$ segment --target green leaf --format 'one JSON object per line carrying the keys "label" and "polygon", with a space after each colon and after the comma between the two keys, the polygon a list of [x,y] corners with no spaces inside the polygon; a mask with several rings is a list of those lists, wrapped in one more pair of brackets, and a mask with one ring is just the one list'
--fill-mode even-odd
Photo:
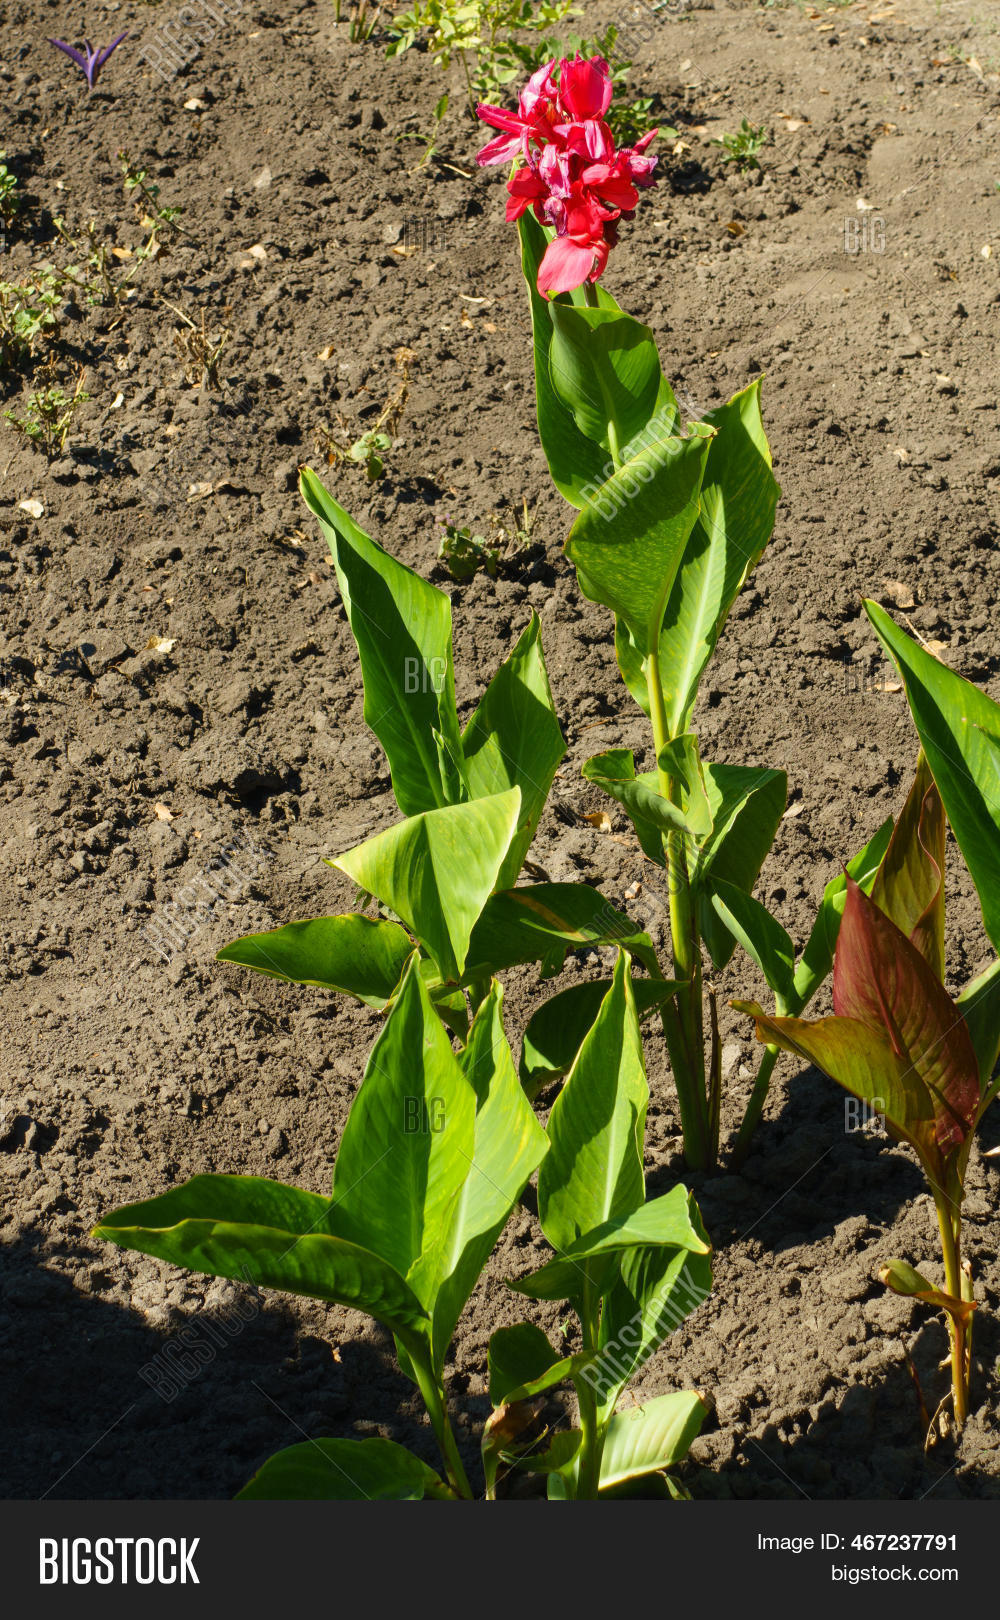
{"label": "green leaf", "polygon": [[410,1344],[430,1327],[420,1300],[398,1272],[380,1256],[334,1233],[333,1200],[254,1177],[201,1175],[156,1198],[124,1207],[103,1218],[93,1235],[196,1271],[351,1306],[369,1313]]}
{"label": "green leaf", "polygon": [[618,1258],[629,1249],[660,1247],[685,1248],[696,1254],[711,1253],[692,1197],[684,1186],[678,1185],[664,1196],[648,1201],[630,1214],[613,1218],[585,1234],[538,1270],[509,1284],[516,1291],[537,1299],[564,1300],[577,1298],[583,1290],[589,1263],[608,1257]]}
{"label": "green leaf", "polygon": [[494,1409],[505,1404],[511,1391],[542,1376],[561,1359],[544,1332],[534,1324],[526,1321],[510,1327],[497,1329],[490,1338],[488,1350],[489,1396]]}
{"label": "green leaf", "polygon": [[512,1460],[514,1466],[524,1471],[539,1474],[567,1473],[577,1457],[582,1441],[582,1432],[577,1430],[561,1430],[553,1434],[550,1445],[545,1449]]}
{"label": "green leaf", "polygon": [[665,613],[659,641],[661,677],[671,737],[688,730],[701,676],[714,650],[730,610],[770,540],[780,490],[771,472],[771,455],[760,415],[760,378],[703,419],[718,431],[710,443],[702,487],[700,514],[688,541]]}
{"label": "green leaf", "polygon": [[997,782],[994,747],[989,738],[1000,735],[1000,706],[913,641],[877,604],[868,600],[863,604],[881,641],[900,671],[914,723],[957,841],[979,895],[985,929],[995,948],[1000,949],[1000,789]]}
{"label": "green leaf", "polygon": [[791,938],[763,904],[742,890],[717,879],[712,886],[712,904],[716,913],[732,936],[744,949],[758,967],[776,998],[777,1011],[781,1013],[794,1002],[794,973],[795,951]]}
{"label": "green leaf", "polygon": [[980,1080],[981,1093],[986,1096],[1000,1053],[1000,998],[997,993],[1000,988],[1000,961],[999,959],[969,984],[957,998],[956,1003],[965,1020],[976,1056]]}
{"label": "green leaf", "polygon": [[697,1394],[686,1390],[666,1394],[644,1403],[637,1408],[615,1414],[609,1423],[601,1461],[600,1490],[610,1489],[626,1481],[676,1464],[683,1460],[708,1414],[708,1408]]}
{"label": "green leaf", "polygon": [[617,945],[627,950],[652,973],[659,973],[658,961],[649,936],[640,931],[599,892],[585,884],[538,883],[504,891],[491,897],[474,929],[468,951],[466,979],[485,978],[512,966],[539,960],[544,978],[560,970],[568,950]]}
{"label": "green leaf", "polygon": [[517,787],[495,796],[427,812],[397,824],[335,859],[331,864],[346,872],[362,889],[373,894],[397,914],[432,955],[445,982],[459,981],[464,969],[472,931],[493,889],[516,831],[520,812],[520,791]]}
{"label": "green leaf", "polygon": [[413,942],[401,926],[386,920],[373,920],[354,913],[295,922],[278,929],[242,937],[218,951],[216,960],[235,963],[287,982],[318,986],[350,995],[369,1006],[381,1011],[393,997],[403,969],[413,950]]}
{"label": "green leaf", "polygon": [[713,908],[711,897],[718,883],[728,884],[750,894],[764,859],[770,849],[785,808],[788,781],[783,771],[752,767],[704,763],[703,770],[705,785],[712,816],[712,831],[690,861],[697,898],[700,933],[717,970],[721,970],[732,956],[735,940]]}
{"label": "green leaf", "polygon": [[323,1438],[294,1445],[269,1458],[237,1495],[237,1500],[422,1500],[425,1495],[449,1495],[440,1476],[404,1447],[383,1438],[372,1438],[361,1441]]}
{"label": "green leaf", "polygon": [[440,1257],[440,1282],[432,1310],[434,1367],[440,1371],[459,1316],[528,1180],[548,1153],[548,1141],[519,1084],[502,1023],[502,992],[496,981],[475,1015],[467,1043],[457,1060],[475,1096],[476,1108],[472,1153],[464,1168],[464,1180]]}
{"label": "green leaf", "polygon": [[475,1145],[476,1096],[458,1062],[420,976],[415,954],[403,979],[395,1004],[370,1054],[363,1079],[344,1129],[332,1179],[335,1228],[341,1236],[372,1250],[406,1279],[430,1315],[450,1258],[449,1245],[460,1196],[472,1162]]}
{"label": "green leaf", "polygon": [[657,766],[679,783],[683,790],[683,803],[689,830],[696,840],[706,839],[714,827],[714,814],[707,790],[705,771],[700,758],[698,741],[694,733],[688,732],[667,742],[658,755]]}
{"label": "green leaf", "polygon": [[610,1412],[623,1389],[682,1322],[709,1297],[712,1285],[711,1258],[682,1249],[636,1247],[622,1253],[619,1278],[608,1294],[602,1311],[599,1354],[583,1373],[593,1388],[600,1406]]}
{"label": "green leaf", "polygon": [[502,863],[496,886],[502,890],[514,886],[535,833],[557,767],[565,752],[565,744],[555,712],[542,652],[539,618],[534,614],[515,647],[490,684],[462,736],[466,779],[473,799],[496,795],[516,786],[521,790],[521,810],[517,833]]}
{"label": "green leaf", "polygon": [[317,518],[329,544],[344,605],[359,652],[364,683],[364,718],[387,752],[395,797],[403,815],[413,815],[464,799],[460,762],[462,758],[455,701],[450,600],[446,595],[392,557],[366,535],[328,493],[314,473],[304,468],[300,475],[301,496]]}
{"label": "green leaf", "polygon": [[[538,425],[542,445],[554,484],[567,501],[579,509],[607,479],[608,451],[599,443],[587,437],[579,428],[570,409],[560,400],[553,387],[550,371],[550,352],[554,334],[550,302],[537,291],[537,274],[548,240],[543,229],[529,212],[519,222],[523,269],[528,290],[532,325]],[[663,420],[663,432],[675,430],[680,416],[667,385],[662,383],[656,407]],[[586,307],[583,288],[553,300],[561,306]],[[600,309],[620,314],[619,306],[599,283],[596,293]]]}
{"label": "green leaf", "polygon": [[[557,399],[571,412],[579,430],[589,440],[598,444],[607,458],[627,455],[627,446],[649,426],[656,412],[662,376],[659,358],[651,330],[621,311],[578,306],[556,300],[548,305],[553,332],[549,356],[550,379]],[[663,432],[668,437],[675,423],[668,413]]]}
{"label": "green leaf", "polygon": [[920,754],[915,778],[871,890],[871,900],[903,932],[928,963],[939,982],[944,981],[944,882],[946,825],[943,806],[924,756]]}
{"label": "green leaf", "polygon": [[[611,987],[611,980],[599,980],[574,985],[550,998],[533,1014],[525,1030],[519,1069],[521,1083],[527,1095],[533,1099],[542,1088],[569,1071]],[[638,1015],[641,1019],[658,1006],[678,987],[675,980],[638,978],[631,981]]]}
{"label": "green leaf", "polygon": [[602,604],[625,622],[643,658],[656,647],[667,602],[689,537],[699,511],[699,499],[710,439],[696,435],[685,439],[665,437],[643,447],[625,461],[582,511],[573,526],[564,549],[576,568],[581,589],[588,598]]}
{"label": "green leaf", "polygon": [[565,1249],[585,1233],[616,1217],[628,1215],[644,1202],[643,1146],[648,1092],[628,954],[620,950],[612,984],[593,1025],[585,1037],[568,1078],[551,1111],[548,1124],[550,1150],[538,1176],[538,1205],[540,1225],[554,1249]]}
{"label": "green leaf", "polygon": [[648,857],[661,866],[665,866],[664,836],[672,830],[691,832],[685,811],[662,795],[658,773],[650,772],[636,776],[632,750],[614,749],[593,757],[582,766],[582,774],[624,807],[633,823],[640,845]]}
{"label": "green leaf", "polygon": [[[795,970],[795,999],[789,1002],[789,1011],[796,1014],[802,1011],[831,970],[847,893],[845,872],[841,872],[827,883],[808,942]],[[866,894],[870,892],[893,831],[893,818],[887,818],[864,847],[847,865],[846,872]]]}

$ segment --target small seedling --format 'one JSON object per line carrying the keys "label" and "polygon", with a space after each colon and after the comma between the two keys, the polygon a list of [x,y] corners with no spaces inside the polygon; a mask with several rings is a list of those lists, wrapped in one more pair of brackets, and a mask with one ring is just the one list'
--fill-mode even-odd
{"label": "small seedling", "polygon": [[[364,42],[370,39],[376,28],[381,14],[381,5],[375,0],[357,0],[350,22],[349,37],[352,42]],[[339,4],[337,19],[339,21]]]}
{"label": "small seedling", "polygon": [[11,366],[37,353],[57,332],[57,313],[63,301],[58,278],[48,269],[32,272],[23,282],[13,283],[0,281],[0,366]]}
{"label": "small seedling", "polygon": [[24,416],[18,417],[13,410],[5,412],[5,419],[35,447],[43,450],[50,460],[61,454],[76,413],[80,406],[92,397],[83,389],[84,371],[80,368],[75,389],[72,395],[67,395],[60,386],[48,386],[29,394]]}
{"label": "small seedling", "polygon": [[128,30],[118,36],[106,47],[93,47],[87,39],[82,52],[61,40],[49,38],[48,43],[66,54],[80,69],[86,76],[89,91],[93,91],[103,68],[115,50],[128,36]]}
{"label": "small seedling", "polygon": [[323,422],[317,430],[317,442],[329,465],[347,461],[364,465],[369,482],[374,482],[384,476],[385,468],[383,457],[392,447],[409,393],[411,367],[414,357],[412,350],[401,346],[394,357],[399,379],[374,425],[356,437],[347,419],[338,411],[336,428],[332,428]]}
{"label": "small seedling", "polygon": [[745,171],[759,168],[759,154],[772,138],[765,125],[754,128],[744,116],[738,132],[724,134],[719,138],[713,140],[712,144],[722,148],[722,162],[727,163],[735,163],[739,169]]}
{"label": "small seedling", "polygon": [[118,153],[125,190],[129,193],[138,193],[138,201],[145,204],[142,221],[143,225],[151,234],[145,253],[147,257],[160,228],[167,225],[176,232],[193,240],[190,233],[178,222],[183,210],[180,206],[166,207],[159,202],[160,189],[158,184],[149,180],[147,169],[139,167],[135,164],[127,150],[122,149]]}
{"label": "small seedling", "polygon": [[7,227],[12,226],[20,211],[23,199],[20,193],[17,177],[7,166],[6,159],[8,154],[0,149],[0,225]]}
{"label": "small seedling", "polygon": [[473,534],[470,527],[458,527],[447,519],[443,520],[437,558],[445,563],[454,580],[463,581],[470,579],[482,568],[492,579],[496,577],[500,548],[480,535]]}

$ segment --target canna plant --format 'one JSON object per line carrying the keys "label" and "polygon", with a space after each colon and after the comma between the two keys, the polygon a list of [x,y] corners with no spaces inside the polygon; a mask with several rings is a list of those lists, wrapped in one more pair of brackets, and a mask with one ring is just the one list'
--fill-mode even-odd
{"label": "canna plant", "polygon": [[[407,962],[391,1013],[376,1040],[339,1144],[330,1198],[252,1176],[201,1175],[151,1200],[121,1208],[103,1219],[94,1234],[118,1245],[197,1270],[342,1305],[367,1313],[392,1333],[400,1368],[420,1391],[441,1453],[442,1473],[391,1440],[315,1438],[275,1454],[239,1493],[243,1499],[470,1499],[474,1494],[459,1447],[445,1389],[444,1362],[459,1317],[528,1178],[551,1151],[560,1164],[569,1130],[582,1131],[581,1119],[548,1139],[520,1088],[501,1022],[502,992],[494,981],[480,1003],[466,1043],[457,1056],[431,1002],[415,951]],[[615,1105],[613,1127],[590,1143],[590,1165],[600,1159],[613,1196],[590,1201],[590,1213],[612,1213],[559,1263],[599,1285],[619,1271],[623,1280],[614,1296],[620,1313],[634,1299],[643,1316],[644,1335],[635,1366],[655,1347],[656,1323],[646,1326],[654,1282],[661,1298],[672,1298],[685,1267],[694,1267],[702,1298],[708,1290],[707,1246],[694,1205],[682,1187],[641,1209],[641,1124],[645,1108],[635,1013],[623,954],[606,1014],[594,1027],[603,1065],[612,1041],[626,1031],[627,1054],[603,1076],[604,1096]],[[520,1454],[516,1464],[547,1473],[558,1458],[570,1494],[595,1495],[600,1484],[656,1471],[683,1456],[705,1410],[698,1398],[673,1396],[658,1423],[632,1421],[624,1435],[604,1420],[605,1473],[594,1474],[586,1428],[561,1435],[536,1458]],[[515,1347],[506,1339],[490,1354],[494,1385],[505,1379],[508,1398],[526,1365],[522,1332]],[[504,1455],[495,1425],[485,1450],[489,1496]],[[536,1329],[532,1381],[541,1388],[556,1381],[552,1364],[539,1372]],[[576,1454],[589,1461],[577,1480],[571,1470]],[[600,1411],[623,1384],[619,1370]],[[571,1357],[574,1373],[586,1363]]]}
{"label": "canna plant", "polygon": [[[702,974],[723,969],[745,936],[739,922],[785,809],[787,781],[780,769],[704,761],[692,725],[699,684],[731,609],[771,537],[779,491],[760,414],[759,380],[698,422],[685,424],[648,328],[624,313],[600,282],[623,220],[632,217],[641,190],[655,183],[652,131],[631,148],[617,148],[607,120],[614,86],[606,61],[578,58],[540,66],[521,93],[516,112],[481,105],[479,115],[499,132],[479,153],[480,164],[514,163],[508,182],[507,219],[518,222],[532,321],[539,435],[555,486],[578,513],[565,544],[584,594],[615,614],[617,660],[625,685],[650,722],[654,770],[638,771],[632,751],[615,749],[587,761],[583,775],[625,808],[645,856],[665,870],[675,991],[661,1006],[689,1166],[707,1169],[718,1155],[721,1105],[721,1059],[714,994]],[[843,882],[829,888],[799,971],[798,1011],[828,973],[843,901]],[[775,1047],[764,1056],[735,1150],[741,1158],[760,1116],[777,1054]],[[539,1015],[553,1032],[570,1007]],[[594,1004],[579,994],[581,1023]]]}
{"label": "canna plant", "polygon": [[944,1277],[940,1287],[904,1260],[892,1259],[879,1270],[880,1279],[895,1292],[916,1297],[946,1314],[950,1338],[951,1404],[956,1426],[961,1427],[968,1413],[974,1292],[971,1268],[962,1257],[962,1208],[966,1170],[976,1127],[1000,1086],[992,1077],[1000,1047],[1000,1012],[994,996],[1000,965],[995,963],[954,1001],[945,988],[945,813],[940,794],[922,752],[914,781],[868,895],[848,875],[845,907],[836,947],[833,982],[834,1016],[817,1020],[765,1015],[757,1003],[733,1003],[755,1018],[758,1039],[808,1059],[883,1118],[890,1137],[915,1149],[934,1201],[940,1231]]}

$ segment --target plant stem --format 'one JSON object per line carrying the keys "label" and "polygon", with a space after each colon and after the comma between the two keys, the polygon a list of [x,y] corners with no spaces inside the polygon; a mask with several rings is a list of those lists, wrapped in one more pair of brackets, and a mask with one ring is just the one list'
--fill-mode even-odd
{"label": "plant stem", "polygon": [[585,281],[583,287],[586,304],[590,307],[595,308],[599,307],[598,301],[596,284],[589,281]]}
{"label": "plant stem", "polygon": [[[945,1276],[945,1292],[958,1301],[964,1298],[964,1285],[960,1248],[960,1215],[953,1215],[950,1199],[942,1192],[935,1190],[934,1196],[941,1236]],[[967,1417],[968,1403],[969,1366],[966,1351],[966,1327],[959,1317],[948,1313],[947,1317],[951,1352],[953,1413],[956,1427],[961,1430]]]}
{"label": "plant stem", "polygon": [[[576,1384],[582,1438],[576,1495],[579,1500],[597,1499],[604,1438],[603,1429],[598,1420],[596,1395],[587,1378],[582,1375]],[[593,1288],[588,1275],[584,1290],[581,1319],[584,1354],[597,1354],[597,1305],[593,1298]]]}
{"label": "plant stem", "polygon": [[445,1464],[447,1478],[459,1496],[469,1500],[473,1500],[473,1492],[460,1456],[448,1413],[446,1398],[442,1386],[427,1367],[411,1353],[411,1361]]}
{"label": "plant stem", "polygon": [[752,1092],[737,1137],[729,1167],[735,1171],[740,1169],[746,1158],[754,1132],[760,1120],[769,1090],[770,1081],[780,1050],[770,1044],[762,1055]]}
{"label": "plant stem", "polygon": [[[674,976],[682,983],[673,1000],[662,1008],[661,1016],[678,1094],[686,1162],[691,1169],[708,1169],[713,1161],[705,1069],[701,982],[700,945],[692,901],[683,832],[673,831],[667,834],[666,853]],[[660,674],[658,649],[647,656],[646,670],[651,719],[661,794],[673,804],[679,803],[679,786],[659,764],[659,756],[670,737]]]}

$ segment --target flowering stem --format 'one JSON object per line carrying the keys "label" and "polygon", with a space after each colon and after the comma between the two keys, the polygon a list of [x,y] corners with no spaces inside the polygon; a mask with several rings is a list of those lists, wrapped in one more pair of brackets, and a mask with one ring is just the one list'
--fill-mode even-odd
{"label": "flowering stem", "polygon": [[[661,1016],[678,1094],[686,1162],[691,1169],[707,1169],[713,1160],[705,1068],[700,951],[700,942],[692,900],[683,831],[672,831],[667,835],[666,854],[672,948],[675,976],[681,983],[674,997],[662,1007]],[[657,648],[646,659],[647,686],[661,795],[676,806],[680,801],[680,786],[659,763],[659,756],[669,740],[669,727],[663,694]]]}

